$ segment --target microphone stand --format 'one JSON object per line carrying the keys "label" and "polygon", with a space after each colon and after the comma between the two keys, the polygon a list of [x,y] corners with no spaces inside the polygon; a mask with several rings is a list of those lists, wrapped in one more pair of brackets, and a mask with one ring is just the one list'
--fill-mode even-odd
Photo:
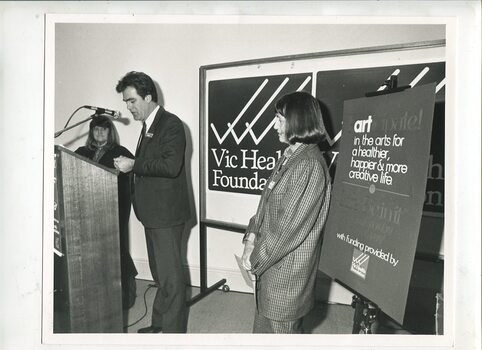
{"label": "microphone stand", "polygon": [[71,129],[92,119],[98,115],[95,113],[93,114],[87,118],[75,124],[65,128],[59,131],[54,134],[54,138],[56,138],[62,134],[64,132]]}

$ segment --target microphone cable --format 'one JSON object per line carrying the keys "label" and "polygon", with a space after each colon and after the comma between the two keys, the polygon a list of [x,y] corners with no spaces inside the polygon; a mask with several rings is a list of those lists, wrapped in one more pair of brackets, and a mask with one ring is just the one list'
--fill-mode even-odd
{"label": "microphone cable", "polygon": [[72,114],[71,114],[66,123],[64,127],[64,129],[67,127],[70,121],[75,114],[76,113],[81,109],[85,107],[83,106],[78,107]]}
{"label": "microphone cable", "polygon": [[157,286],[154,284],[149,284],[145,291],[143,296],[144,308],[144,313],[139,319],[128,325],[124,327],[124,331],[125,330],[135,325],[141,321],[143,319],[144,319],[147,314],[148,310],[147,306],[147,302],[146,298],[147,292],[152,288]]}

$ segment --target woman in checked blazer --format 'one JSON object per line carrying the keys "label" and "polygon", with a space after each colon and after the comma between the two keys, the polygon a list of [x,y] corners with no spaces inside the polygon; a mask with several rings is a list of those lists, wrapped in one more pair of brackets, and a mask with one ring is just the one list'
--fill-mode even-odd
{"label": "woman in checked blazer", "polygon": [[331,189],[330,177],[327,166],[317,144],[323,139],[325,132],[319,101],[306,92],[296,92],[286,95],[277,101],[275,107],[277,120],[275,126],[281,142],[288,144],[283,156],[279,160],[262,193],[257,212],[250,220],[244,239],[243,265],[256,276],[256,311],[253,329],[253,333],[302,333],[302,319],[314,305],[314,288],[321,247],[321,235],[328,211]]}

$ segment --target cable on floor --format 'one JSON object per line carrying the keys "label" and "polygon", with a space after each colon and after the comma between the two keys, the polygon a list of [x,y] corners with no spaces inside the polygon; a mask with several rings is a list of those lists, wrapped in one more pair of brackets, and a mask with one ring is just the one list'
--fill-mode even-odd
{"label": "cable on floor", "polygon": [[125,330],[135,325],[141,321],[147,314],[148,310],[147,306],[147,302],[146,298],[147,292],[152,288],[157,286],[154,284],[149,284],[147,289],[145,291],[143,297],[144,305],[145,309],[144,313],[139,319],[132,323],[124,327]]}

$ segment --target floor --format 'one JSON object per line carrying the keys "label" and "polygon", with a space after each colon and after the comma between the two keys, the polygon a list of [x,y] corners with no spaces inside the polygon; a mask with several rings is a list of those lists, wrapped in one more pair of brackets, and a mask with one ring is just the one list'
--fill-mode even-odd
{"label": "floor", "polygon": [[[216,290],[191,306],[189,311],[188,326],[188,333],[251,333],[254,314],[254,302],[252,294],[233,292],[234,291],[224,292],[220,290]],[[315,334],[352,334],[354,309],[349,305],[317,303],[314,308],[306,317],[304,321],[304,328],[306,333]],[[137,297],[135,305],[130,309],[126,318],[128,322],[127,333],[136,333],[138,329],[150,325],[152,302],[156,291],[156,287],[150,287],[153,281],[137,280]],[[377,333],[395,333],[400,334],[407,333],[395,325],[385,321]],[[192,296],[199,294],[199,288],[191,287],[188,293]]]}

